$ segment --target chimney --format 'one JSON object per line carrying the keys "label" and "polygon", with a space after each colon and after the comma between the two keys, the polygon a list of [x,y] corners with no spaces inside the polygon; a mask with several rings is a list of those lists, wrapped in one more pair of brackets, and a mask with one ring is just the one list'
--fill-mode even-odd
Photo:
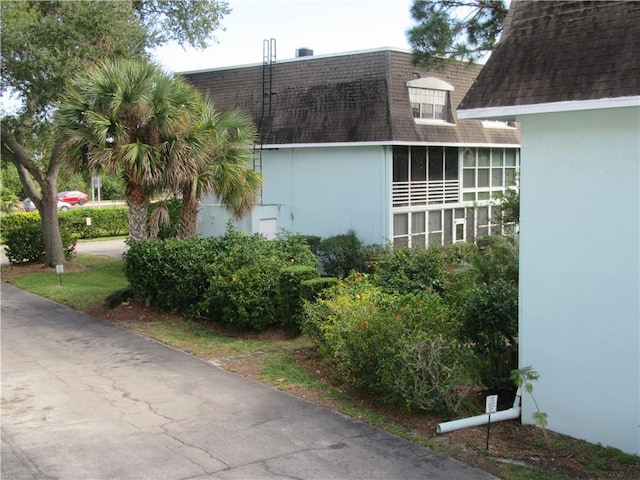
{"label": "chimney", "polygon": [[313,56],[313,50],[306,48],[298,48],[300,49],[296,49],[295,54],[296,58],[302,57]]}

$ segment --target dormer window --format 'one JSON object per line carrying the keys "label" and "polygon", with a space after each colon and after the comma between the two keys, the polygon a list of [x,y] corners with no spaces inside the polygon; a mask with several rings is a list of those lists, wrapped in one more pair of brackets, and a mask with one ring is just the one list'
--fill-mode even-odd
{"label": "dormer window", "polygon": [[408,91],[412,114],[417,124],[453,124],[450,101],[450,91],[454,90],[453,86],[443,81],[433,77],[421,78],[407,82]]}

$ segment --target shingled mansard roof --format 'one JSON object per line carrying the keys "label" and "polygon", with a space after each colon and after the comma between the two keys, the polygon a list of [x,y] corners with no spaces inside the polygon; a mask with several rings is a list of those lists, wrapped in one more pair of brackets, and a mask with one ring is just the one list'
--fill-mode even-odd
{"label": "shingled mansard roof", "polygon": [[272,67],[271,118],[261,118],[263,91],[263,68],[261,64],[186,73],[182,74],[203,93],[210,96],[219,110],[236,107],[250,114],[261,131],[263,145],[359,143],[396,144],[418,142],[436,144],[519,144],[519,131],[482,128],[481,122],[472,120],[456,121],[456,126],[417,125],[413,120],[406,82],[423,77],[436,77],[454,86],[451,98],[454,115],[457,106],[480,70],[480,66],[466,63],[456,63],[443,72],[428,71],[412,66],[411,53],[392,49],[380,49],[323,56],[310,56],[276,62]]}
{"label": "shingled mansard roof", "polygon": [[529,1],[513,0],[503,36],[476,80],[459,106],[459,116],[463,118],[491,118],[514,119],[514,114],[640,105],[640,1]]}

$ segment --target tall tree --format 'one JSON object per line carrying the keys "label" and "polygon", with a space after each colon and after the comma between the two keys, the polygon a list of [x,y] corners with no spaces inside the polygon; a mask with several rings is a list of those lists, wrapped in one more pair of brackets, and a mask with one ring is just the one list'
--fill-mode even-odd
{"label": "tall tree", "polygon": [[167,171],[182,171],[188,167],[188,156],[191,150],[187,144],[192,128],[192,115],[199,107],[200,98],[198,92],[182,78],[166,73],[147,60],[118,61],[113,59],[76,75],[66,91],[55,116],[64,153],[78,170],[120,172],[125,183],[125,200],[128,206],[129,234],[132,241],[148,237],[147,210],[150,193],[161,187]]}
{"label": "tall tree", "polygon": [[503,29],[508,10],[504,0],[414,0],[411,10],[412,18],[418,23],[407,31],[407,37],[412,48],[414,62],[428,68],[439,68],[454,60],[462,60],[477,61],[493,49]]}
{"label": "tall tree", "polygon": [[217,112],[212,101],[206,98],[196,116],[190,143],[193,147],[193,154],[185,159],[189,168],[167,172],[167,185],[170,189],[180,191],[182,196],[182,207],[178,234],[179,238],[188,238],[196,235],[198,210],[201,199],[207,194],[214,193],[220,201],[235,217],[240,218],[249,213],[255,204],[262,182],[260,174],[251,167],[250,161],[253,157],[253,147],[257,132],[249,116],[235,110],[229,110],[223,113]]}
{"label": "tall tree", "polygon": [[248,116],[233,110],[222,113],[217,112],[211,101],[203,101],[198,91],[181,77],[166,73],[148,61],[110,61],[77,75],[70,84],[55,115],[63,150],[78,170],[120,172],[125,182],[125,199],[128,205],[130,239],[137,240],[148,237],[147,210],[150,194],[157,192],[179,192],[184,200],[178,234],[182,239],[195,235],[198,204],[203,195],[214,192],[236,217],[246,214],[253,206],[261,184],[261,177],[249,164],[257,131]]}
{"label": "tall tree", "polygon": [[0,128],[2,157],[16,166],[25,191],[33,200],[41,214],[47,266],[63,263],[64,259],[57,219],[56,183],[61,161],[59,144],[31,141],[33,135],[51,135],[51,114],[67,80],[87,65],[95,64],[107,58],[144,56],[148,50],[171,40],[201,48],[214,40],[212,34],[220,25],[220,21],[229,11],[226,1],[208,0],[182,0],[86,1],[52,0],[30,1],[2,0],[0,5],[1,94],[12,94],[16,104],[13,112],[4,111]]}

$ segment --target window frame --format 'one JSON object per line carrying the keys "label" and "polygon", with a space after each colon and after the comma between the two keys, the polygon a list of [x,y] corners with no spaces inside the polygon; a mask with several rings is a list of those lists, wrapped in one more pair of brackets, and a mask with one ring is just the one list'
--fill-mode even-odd
{"label": "window frame", "polygon": [[[455,90],[451,84],[434,77],[426,77],[412,80],[406,83],[410,108],[410,112],[416,124],[429,125],[443,125],[454,126],[455,124],[453,117],[450,92]],[[431,107],[431,114],[425,114],[427,107]],[[441,117],[436,113],[441,110]]]}

